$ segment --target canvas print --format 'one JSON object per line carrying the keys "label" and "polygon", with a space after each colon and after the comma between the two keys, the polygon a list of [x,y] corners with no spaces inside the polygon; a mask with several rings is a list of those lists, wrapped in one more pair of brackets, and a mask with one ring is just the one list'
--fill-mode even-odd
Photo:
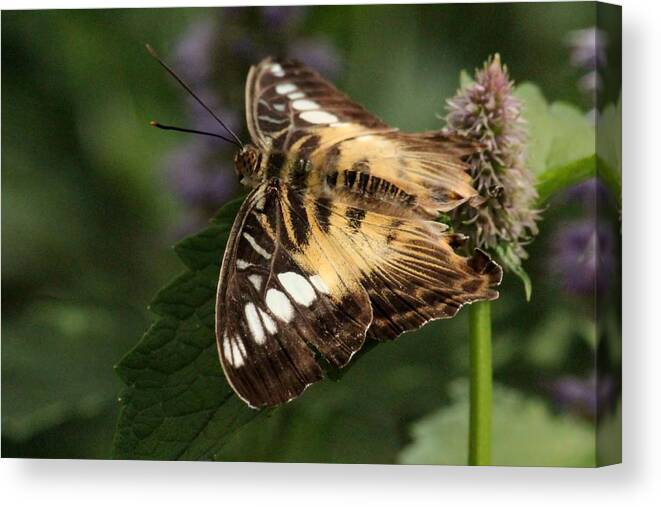
{"label": "canvas print", "polygon": [[222,7],[177,9],[4,11],[2,17],[2,457],[592,467],[621,462],[621,9],[605,3],[551,3]]}

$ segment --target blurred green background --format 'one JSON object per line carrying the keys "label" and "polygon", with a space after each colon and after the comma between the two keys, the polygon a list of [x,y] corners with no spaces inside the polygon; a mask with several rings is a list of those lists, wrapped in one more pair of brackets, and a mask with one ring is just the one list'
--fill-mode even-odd
{"label": "blurred green background", "polygon": [[[472,70],[497,51],[517,82],[536,82],[548,100],[569,102],[586,112],[593,107],[580,85],[582,71],[572,64],[568,33],[594,25],[595,7],[586,3],[313,7],[284,11],[269,9],[165,9],[2,12],[2,456],[23,457],[108,458],[118,412],[117,395],[121,386],[112,367],[134,345],[152,320],[146,307],[155,291],[183,269],[169,246],[183,234],[193,231],[236,190],[231,169],[231,151],[221,146],[199,174],[186,174],[186,161],[197,140],[148,128],[149,119],[186,126],[202,123],[181,91],[143,49],[148,41],[207,97],[242,129],[244,75],[249,65],[268,52],[285,52],[320,64],[343,90],[387,121],[406,130],[438,129],[445,99],[457,90],[461,69]],[[467,359],[466,312],[452,321],[440,322],[367,353],[338,383],[315,386],[308,395],[324,400],[301,410],[293,404],[274,416],[248,425],[225,448],[223,459],[376,462],[424,462],[429,454],[455,456],[464,445]],[[582,218],[585,203],[569,196],[548,211],[526,266],[535,285],[532,303],[526,304],[518,279],[507,277],[495,313],[495,372],[497,385],[496,437],[516,433],[519,444],[501,449],[507,462],[587,466],[594,462],[594,401],[591,397],[595,354],[594,297],[567,290],[553,261],[562,224]],[[217,193],[199,195],[208,178],[222,173]],[[608,61],[619,61],[619,48],[611,44]],[[607,77],[605,86],[612,103],[618,98]]]}

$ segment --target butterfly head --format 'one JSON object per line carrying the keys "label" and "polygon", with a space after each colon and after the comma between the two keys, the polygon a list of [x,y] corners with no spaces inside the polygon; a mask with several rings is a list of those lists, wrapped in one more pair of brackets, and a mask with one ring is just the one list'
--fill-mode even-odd
{"label": "butterfly head", "polygon": [[237,174],[241,180],[241,182],[249,186],[253,186],[260,181],[261,163],[262,155],[259,149],[252,145],[248,144],[240,149],[235,155],[234,160],[235,167]]}

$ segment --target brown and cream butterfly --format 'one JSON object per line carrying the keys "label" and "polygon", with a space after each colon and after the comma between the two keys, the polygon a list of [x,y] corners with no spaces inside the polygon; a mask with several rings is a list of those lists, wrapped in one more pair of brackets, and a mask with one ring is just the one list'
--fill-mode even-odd
{"label": "brown and cream butterfly", "polygon": [[454,252],[464,239],[433,219],[461,205],[479,206],[482,200],[473,187],[465,159],[477,148],[464,140],[437,132],[407,134],[392,128],[344,95],[317,73],[299,62],[267,58],[249,70],[246,87],[246,118],[253,144],[242,146],[234,161],[241,182],[252,189],[238,212],[223,257],[216,299],[216,334],[219,356],[226,378],[238,396],[253,408],[270,407],[292,400],[323,376],[322,365],[343,368],[367,340],[391,340],[434,319],[453,317],[465,303],[497,298],[502,269],[479,249],[469,258]]}

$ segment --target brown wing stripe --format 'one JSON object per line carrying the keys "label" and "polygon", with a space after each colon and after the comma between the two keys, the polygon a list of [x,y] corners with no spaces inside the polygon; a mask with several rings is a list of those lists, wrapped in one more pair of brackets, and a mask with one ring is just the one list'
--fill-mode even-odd
{"label": "brown wing stripe", "polygon": [[366,215],[366,211],[363,209],[351,207],[347,207],[345,214],[348,221],[349,226],[354,232],[358,232],[360,230],[362,222]]}
{"label": "brown wing stripe", "polygon": [[321,229],[324,233],[328,233],[330,229],[330,218],[333,211],[333,203],[331,199],[327,197],[320,197],[315,201],[314,206],[314,214],[317,221]]}
{"label": "brown wing stripe", "polygon": [[502,279],[503,272],[501,266],[492,260],[490,256],[480,249],[476,249],[473,255],[468,260],[468,266],[480,274],[488,276],[490,286],[495,286],[499,285]]}
{"label": "brown wing stripe", "polygon": [[[347,190],[363,196],[367,196],[381,200],[392,201],[411,207],[415,206],[417,201],[416,196],[408,193],[398,187],[394,184],[386,180],[368,173],[351,170],[342,171],[343,187]],[[334,172],[325,177],[327,182],[332,189],[336,186],[338,178],[338,173]]]}
{"label": "brown wing stripe", "polygon": [[295,238],[296,250],[300,250],[308,244],[311,230],[306,208],[305,208],[303,199],[299,193],[295,190],[288,188],[287,191],[287,199],[292,213],[294,213],[296,219],[291,219],[293,231]]}

